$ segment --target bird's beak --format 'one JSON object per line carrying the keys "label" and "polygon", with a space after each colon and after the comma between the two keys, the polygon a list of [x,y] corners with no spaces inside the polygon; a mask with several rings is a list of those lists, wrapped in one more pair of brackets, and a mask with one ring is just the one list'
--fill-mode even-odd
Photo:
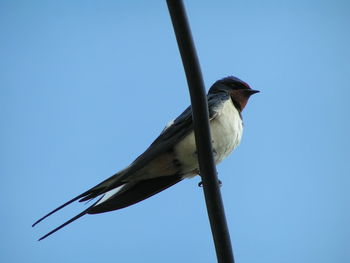
{"label": "bird's beak", "polygon": [[254,94],[261,92],[257,90],[255,90],[249,89],[251,90],[246,90],[246,91],[249,95],[250,96]]}

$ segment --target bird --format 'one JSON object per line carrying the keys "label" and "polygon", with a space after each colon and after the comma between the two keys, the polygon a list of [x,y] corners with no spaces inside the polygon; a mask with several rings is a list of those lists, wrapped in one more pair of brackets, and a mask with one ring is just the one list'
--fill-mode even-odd
{"label": "bird", "polygon": [[[58,207],[35,222],[33,227],[46,218],[70,204],[76,201],[83,202],[97,199],[94,203],[80,213],[43,236],[38,241],[42,240],[86,214],[97,214],[116,210],[130,206],[152,196],[170,187],[186,178],[191,178],[199,174],[199,168],[194,134],[191,105],[177,117],[167,124],[160,134],[149,147],[128,166],[90,189],[84,192]],[[243,132],[242,112],[251,96],[260,91],[254,90],[245,82],[235,76],[228,76],[217,81],[210,87],[207,97],[212,148],[215,164],[219,164],[226,157],[239,145]]]}

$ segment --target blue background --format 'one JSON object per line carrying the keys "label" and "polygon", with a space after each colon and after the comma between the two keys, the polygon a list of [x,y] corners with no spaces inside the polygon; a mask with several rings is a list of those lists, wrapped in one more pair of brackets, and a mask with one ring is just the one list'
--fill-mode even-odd
{"label": "blue background", "polygon": [[[120,211],[84,217],[42,242],[36,242],[37,238],[85,208],[84,204],[72,205],[32,229],[31,224],[45,213],[125,167],[149,145],[169,120],[177,116],[189,103],[187,85],[165,1],[6,1],[0,0],[0,104],[1,126],[0,169],[1,173],[0,200],[1,209],[0,262],[216,262],[202,191],[197,185],[200,178],[185,181],[143,202]],[[207,88],[216,80],[228,75],[235,75],[262,92],[252,97],[244,112],[245,132],[241,146],[217,168],[223,184],[222,190],[236,261],[241,262],[327,262],[350,263],[350,211],[350,163],[349,87],[350,65],[350,5],[348,1],[299,1],[185,1]]]}

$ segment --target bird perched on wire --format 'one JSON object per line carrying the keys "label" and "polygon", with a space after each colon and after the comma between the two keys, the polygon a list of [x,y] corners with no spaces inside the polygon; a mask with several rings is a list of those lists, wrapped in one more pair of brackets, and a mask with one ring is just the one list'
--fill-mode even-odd
{"label": "bird perched on wire", "polygon": [[[146,151],[127,167],[95,186],[55,209],[34,223],[33,227],[47,217],[71,203],[78,200],[82,202],[98,198],[96,202],[79,214],[40,238],[41,240],[86,214],[96,214],[124,208],[143,200],[179,182],[185,178],[190,178],[198,174],[199,170],[192,118],[192,110],[189,106],[182,114],[168,124]],[[214,160],[217,165],[234,150],[240,143],[243,131],[242,112],[246,105],[250,96],[260,91],[251,89],[247,83],[235,77],[231,76],[217,81],[210,88],[207,96],[212,145]]]}

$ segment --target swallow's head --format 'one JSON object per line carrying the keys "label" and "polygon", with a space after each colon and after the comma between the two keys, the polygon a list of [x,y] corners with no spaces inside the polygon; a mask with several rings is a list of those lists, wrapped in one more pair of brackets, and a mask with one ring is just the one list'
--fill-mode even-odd
{"label": "swallow's head", "polygon": [[238,109],[240,111],[242,111],[246,105],[250,96],[254,94],[259,92],[259,91],[251,89],[249,85],[245,82],[233,76],[229,76],[229,77],[224,78],[217,81],[212,85],[209,91],[209,94],[213,94],[221,92],[224,92],[229,94],[234,104]]}

